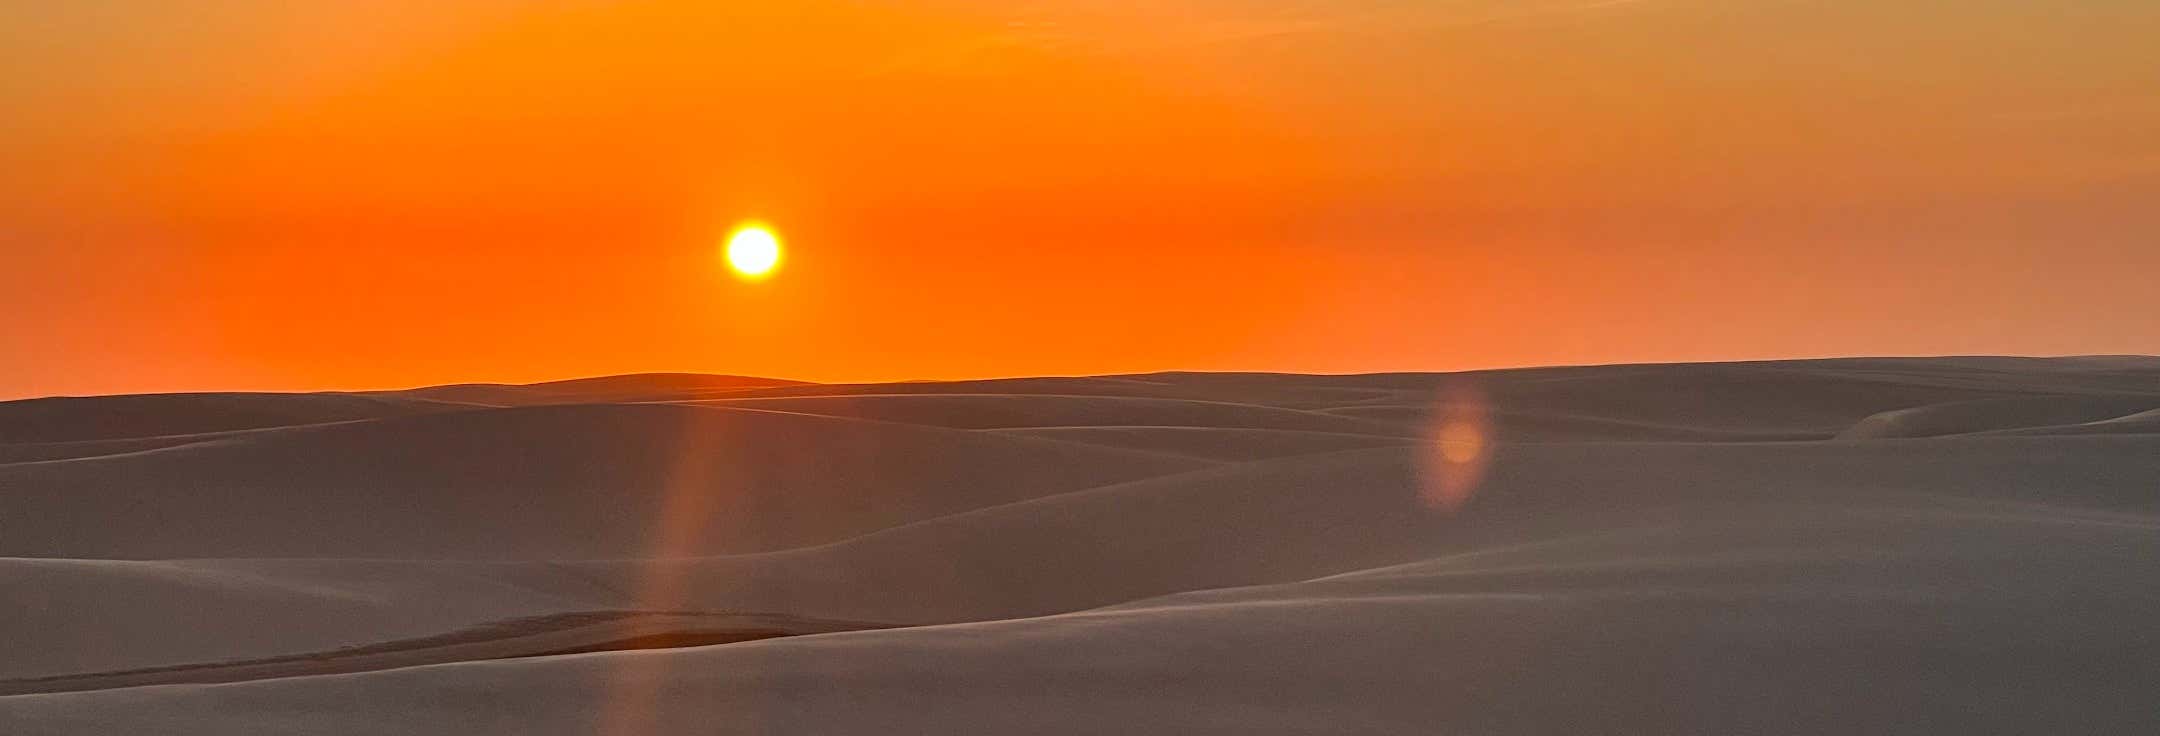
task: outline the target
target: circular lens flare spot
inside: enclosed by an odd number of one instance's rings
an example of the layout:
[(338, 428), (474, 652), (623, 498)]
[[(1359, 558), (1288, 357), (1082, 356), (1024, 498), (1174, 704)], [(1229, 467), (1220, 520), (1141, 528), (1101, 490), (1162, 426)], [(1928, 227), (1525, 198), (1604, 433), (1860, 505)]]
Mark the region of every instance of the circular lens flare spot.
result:
[(1438, 511), (1450, 512), (1460, 509), (1473, 497), (1484, 478), (1491, 460), (1495, 442), (1490, 405), (1483, 393), (1467, 381), (1457, 380), (1444, 387), (1434, 413), (1434, 422), (1429, 435), (1431, 446), (1426, 458), (1421, 499), (1428, 508)]
[(1480, 461), (1485, 455), (1485, 438), (1483, 428), (1470, 422), (1456, 421), (1442, 423), (1438, 439), (1443, 460), (1450, 465), (1465, 465)]
[(777, 234), (770, 228), (761, 224), (751, 223), (739, 227), (729, 235), (725, 248), (725, 258), (729, 267), (738, 277), (752, 281), (763, 280), (773, 275), (779, 268), (784, 256), (783, 247)]

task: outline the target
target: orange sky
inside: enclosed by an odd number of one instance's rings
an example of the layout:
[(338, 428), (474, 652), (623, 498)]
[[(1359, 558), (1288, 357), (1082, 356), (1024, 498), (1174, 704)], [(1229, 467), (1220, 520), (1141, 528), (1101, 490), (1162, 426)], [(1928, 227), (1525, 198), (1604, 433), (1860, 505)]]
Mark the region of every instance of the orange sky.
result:
[[(194, 389), (366, 388), (676, 369), (849, 381), (1194, 368), (1347, 371), (1852, 354), (2160, 352), (2160, 44), (2160, 5), (2142, 0), (1194, 0), (1183, 2), (901, 0), (404, 0), (0, 3), (0, 396)], [(772, 222), (790, 242), (786, 271), (756, 285), (729, 280), (714, 254), (731, 225), (752, 217)]]

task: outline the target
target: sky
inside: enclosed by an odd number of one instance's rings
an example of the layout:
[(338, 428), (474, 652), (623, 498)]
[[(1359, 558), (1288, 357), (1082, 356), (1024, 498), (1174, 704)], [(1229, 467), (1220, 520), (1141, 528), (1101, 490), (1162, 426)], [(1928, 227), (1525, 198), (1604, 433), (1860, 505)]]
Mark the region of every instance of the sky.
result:
[[(687, 370), (837, 382), (1183, 370), (1373, 371), (1847, 355), (2160, 353), (2160, 43), (2160, 4), (2144, 0), (605, 0), (69, 0), (0, 0), (0, 397), (156, 391), (357, 389)], [(788, 244), (784, 271), (756, 283), (731, 278), (717, 253), (726, 233), (745, 220), (769, 222)]]

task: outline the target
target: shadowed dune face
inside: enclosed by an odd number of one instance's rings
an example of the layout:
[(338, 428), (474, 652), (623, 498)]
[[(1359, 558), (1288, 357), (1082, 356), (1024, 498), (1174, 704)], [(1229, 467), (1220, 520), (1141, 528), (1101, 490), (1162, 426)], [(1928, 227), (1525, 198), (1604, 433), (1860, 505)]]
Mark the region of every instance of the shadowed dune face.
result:
[[(237, 414), (225, 397), (158, 398), (165, 436), (78, 416), (50, 426), (106, 428), (74, 439), (31, 421), (0, 428), (38, 441), (0, 442), (0, 621), (0, 724), (8, 734), (312, 732), (631, 733), (1077, 733), (2031, 732), (2148, 733), (2160, 727), (2148, 694), (2160, 681), (2160, 457), (2160, 365), (2148, 359), (1953, 358), (1533, 369), (1452, 375), (1179, 374), (825, 387), (722, 377), (640, 376), (525, 387), (451, 387), (369, 395), (395, 412), (324, 420), (321, 397), (245, 398), (253, 417), (292, 416), (288, 425), (215, 428)], [(64, 404), (106, 418), (140, 397)]]

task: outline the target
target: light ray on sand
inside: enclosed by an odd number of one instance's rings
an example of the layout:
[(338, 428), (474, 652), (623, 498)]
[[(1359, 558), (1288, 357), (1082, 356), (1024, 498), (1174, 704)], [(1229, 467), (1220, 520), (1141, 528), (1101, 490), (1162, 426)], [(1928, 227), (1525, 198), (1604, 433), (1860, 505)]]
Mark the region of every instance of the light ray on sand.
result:
[[(679, 611), (692, 609), (686, 587), (687, 558), (695, 551), (720, 489), (712, 488), (713, 463), (694, 454), (696, 422), (682, 423), (663, 490), (651, 550), (640, 562), (642, 567), (636, 590), (635, 608), (647, 611)], [(599, 736), (645, 736), (656, 732), (660, 690), (670, 678), (667, 657), (631, 655), (617, 657), (599, 719)]]

